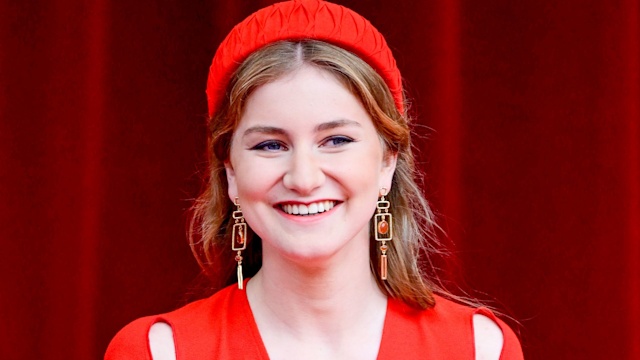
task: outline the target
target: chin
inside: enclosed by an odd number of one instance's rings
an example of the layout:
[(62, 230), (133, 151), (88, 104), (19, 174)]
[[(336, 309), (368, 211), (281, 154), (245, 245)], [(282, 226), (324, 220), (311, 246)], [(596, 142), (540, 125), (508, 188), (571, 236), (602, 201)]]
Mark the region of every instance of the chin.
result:
[(295, 262), (304, 264), (311, 263), (319, 263), (330, 259), (336, 255), (339, 251), (338, 248), (325, 246), (315, 246), (311, 247), (307, 246), (303, 248), (297, 247), (282, 249), (280, 251), (281, 256), (287, 259)]
[[(279, 254), (278, 256), (300, 265), (305, 266), (320, 266), (333, 258), (339, 258), (355, 252), (368, 254), (368, 239), (361, 245), (357, 244), (357, 240), (341, 241), (330, 235), (324, 236), (320, 239), (308, 239), (302, 243), (293, 239), (294, 241), (286, 243), (281, 243), (277, 245), (272, 250)], [(334, 241), (326, 240), (333, 238)]]

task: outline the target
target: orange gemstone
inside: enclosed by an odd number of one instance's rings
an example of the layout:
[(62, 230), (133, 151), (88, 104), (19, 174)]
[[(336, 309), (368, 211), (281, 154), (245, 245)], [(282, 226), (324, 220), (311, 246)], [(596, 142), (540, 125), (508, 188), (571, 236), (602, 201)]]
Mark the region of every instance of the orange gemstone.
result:
[(380, 247), (381, 251), (386, 252), (388, 250), (388, 246), (387, 245), (383, 245)]
[(238, 244), (244, 244), (245, 240), (244, 238), (244, 234), (241, 232), (239, 232), (237, 236), (237, 240)]
[(378, 223), (378, 232), (381, 234), (387, 234), (387, 233), (389, 230), (389, 224), (384, 220), (383, 220)]
[(242, 261), (243, 257), (239, 255), (236, 255), (235, 260), (238, 262)]

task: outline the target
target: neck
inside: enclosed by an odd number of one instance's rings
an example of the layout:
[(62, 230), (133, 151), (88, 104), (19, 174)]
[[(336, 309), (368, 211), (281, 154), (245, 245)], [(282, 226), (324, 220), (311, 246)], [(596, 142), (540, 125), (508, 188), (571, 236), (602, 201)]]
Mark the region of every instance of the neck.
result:
[(386, 298), (378, 287), (370, 269), (368, 242), (363, 241), (349, 249), (344, 249), (337, 254), (321, 259), (306, 259), (298, 261), (283, 258), (265, 248), (263, 254), (263, 267), (249, 282), (247, 289), (248, 298), (257, 321), (279, 322), (284, 328), (294, 329), (298, 332), (304, 331), (336, 334), (354, 324), (361, 326), (363, 318), (383, 320), (386, 307)]

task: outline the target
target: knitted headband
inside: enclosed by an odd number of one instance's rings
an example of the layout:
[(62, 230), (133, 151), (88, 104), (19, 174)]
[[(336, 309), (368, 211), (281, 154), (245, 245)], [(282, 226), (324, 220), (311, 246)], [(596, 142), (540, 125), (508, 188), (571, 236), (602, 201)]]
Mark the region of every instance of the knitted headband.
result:
[(225, 94), (226, 88), (233, 74), (239, 66), (250, 54), (271, 43), (283, 40), (294, 40), (313, 39), (327, 42), (353, 52), (371, 66), (382, 77), (392, 93), (397, 109), (404, 114), (401, 77), (394, 58), (383, 36), (368, 20), (351, 10), (342, 6), (320, 0), (293, 0), (274, 4), (256, 12), (234, 27), (217, 49), (210, 68), (206, 91), (208, 99), (209, 116), (213, 118)]

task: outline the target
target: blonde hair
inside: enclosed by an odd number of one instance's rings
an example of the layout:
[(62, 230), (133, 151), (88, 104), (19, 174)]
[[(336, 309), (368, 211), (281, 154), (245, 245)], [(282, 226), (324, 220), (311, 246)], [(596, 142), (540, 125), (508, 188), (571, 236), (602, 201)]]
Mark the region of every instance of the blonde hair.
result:
[[(380, 280), (377, 247), (377, 243), (373, 238), (373, 223), (371, 229), (370, 265), (380, 288), (388, 296), (399, 299), (416, 308), (428, 308), (435, 304), (433, 293), (441, 291), (431, 258), (441, 253), (433, 214), (418, 185), (410, 134), (409, 118), (398, 110), (389, 89), (383, 80), (368, 64), (352, 53), (339, 47), (317, 40), (299, 41), (279, 41), (255, 52), (243, 62), (230, 81), (225, 98), (219, 111), (210, 119), (208, 127), (208, 147), (209, 167), (203, 190), (193, 205), (188, 234), (191, 248), (201, 268), (214, 282), (214, 286), (219, 287), (233, 283), (235, 279), (233, 255), (230, 251), (232, 219), (231, 214), (235, 207), (228, 197), (224, 163), (229, 157), (231, 137), (240, 119), (247, 99), (253, 90), (307, 64), (320, 68), (333, 74), (358, 97), (371, 117), (387, 153), (397, 154), (397, 164), (391, 188), (387, 197), (391, 204), (391, 212), (394, 218), (393, 227), (394, 239), (389, 243), (388, 260), (389, 273), (386, 281)], [(246, 277), (254, 275), (261, 267), (261, 242), (258, 236), (250, 231), (243, 262)]]

